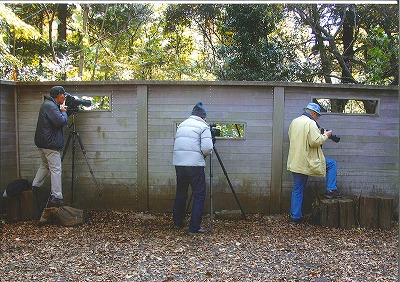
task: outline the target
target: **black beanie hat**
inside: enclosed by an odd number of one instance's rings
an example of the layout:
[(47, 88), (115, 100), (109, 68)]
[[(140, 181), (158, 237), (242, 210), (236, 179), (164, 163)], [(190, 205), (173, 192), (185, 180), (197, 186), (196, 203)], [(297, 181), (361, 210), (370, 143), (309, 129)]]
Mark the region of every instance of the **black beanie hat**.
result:
[(202, 103), (203, 102), (198, 102), (194, 107), (192, 111), (192, 115), (194, 115), (198, 116), (202, 118), (206, 118), (206, 112), (204, 107)]
[(50, 95), (52, 98), (56, 98), (59, 94), (64, 94), (65, 92), (64, 88), (61, 86), (55, 86), (53, 87), (52, 87), (50, 91)]

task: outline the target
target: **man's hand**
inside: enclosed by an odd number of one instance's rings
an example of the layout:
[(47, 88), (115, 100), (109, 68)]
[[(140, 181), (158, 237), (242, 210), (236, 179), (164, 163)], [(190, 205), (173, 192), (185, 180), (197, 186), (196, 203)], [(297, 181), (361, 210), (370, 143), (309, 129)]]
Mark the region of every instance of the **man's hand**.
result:
[(328, 137), (329, 139), (332, 135), (332, 130), (328, 130), (330, 131), (326, 131), (324, 132)]

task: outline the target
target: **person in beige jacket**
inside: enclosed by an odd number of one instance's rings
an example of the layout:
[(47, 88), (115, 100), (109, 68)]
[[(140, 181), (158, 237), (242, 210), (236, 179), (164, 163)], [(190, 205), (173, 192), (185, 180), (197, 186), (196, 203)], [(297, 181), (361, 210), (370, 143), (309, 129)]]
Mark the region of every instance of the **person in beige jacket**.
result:
[(342, 196), (337, 189), (336, 183), (337, 165), (336, 161), (325, 157), (322, 150), (322, 144), (332, 136), (332, 131), (325, 131), (322, 134), (317, 121), (321, 114), (320, 106), (315, 103), (309, 103), (304, 109), (304, 113), (299, 117), (295, 118), (291, 123), (288, 132), (290, 144), (287, 165), (287, 169), (292, 172), (293, 176), (294, 184), (291, 197), (291, 222), (298, 225), (302, 219), (302, 208), (304, 193), (304, 189), (309, 176), (315, 176), (326, 177), (326, 198), (337, 198)]

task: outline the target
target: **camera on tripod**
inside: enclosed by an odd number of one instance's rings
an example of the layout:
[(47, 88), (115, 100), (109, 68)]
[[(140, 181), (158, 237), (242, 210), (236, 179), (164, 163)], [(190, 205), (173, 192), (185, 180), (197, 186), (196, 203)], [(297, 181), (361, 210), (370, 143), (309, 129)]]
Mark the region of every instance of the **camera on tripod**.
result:
[[(331, 139), (333, 142), (338, 143), (340, 140), (340, 136), (333, 134), (328, 138)], [(320, 128), (321, 135), (322, 133), (323, 135), (325, 131), (329, 131), (329, 129)]]
[(90, 100), (82, 99), (75, 97), (68, 93), (65, 93), (66, 95), (65, 105), (68, 107), (68, 112), (73, 113), (71, 112), (76, 112), (80, 109), (79, 106), (90, 107), (92, 103), (91, 102)]
[(209, 124), (210, 129), (212, 137), (213, 138), (214, 138), (221, 135), (221, 132), (219, 128), (218, 129), (216, 124)]

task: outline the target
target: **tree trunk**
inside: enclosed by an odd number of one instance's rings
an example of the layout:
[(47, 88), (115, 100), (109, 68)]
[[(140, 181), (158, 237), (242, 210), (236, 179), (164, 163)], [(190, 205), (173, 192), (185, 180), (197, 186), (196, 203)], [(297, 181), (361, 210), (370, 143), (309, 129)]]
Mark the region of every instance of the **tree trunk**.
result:
[[(58, 33), (57, 48), (56, 48), (58, 56), (65, 56), (67, 51), (66, 40), (67, 27), (66, 23), (67, 17), (67, 4), (58, 4), (57, 9), (58, 18), (59, 22), (58, 27)], [(62, 73), (62, 80), (66, 80), (66, 72)]]
[(58, 41), (59, 47), (58, 45), (58, 50), (62, 53), (66, 51), (66, 41), (67, 27), (66, 23), (67, 17), (67, 4), (58, 4), (57, 11), (58, 18), (59, 22), (58, 27)]
[(89, 6), (86, 4), (82, 4), (83, 12), (83, 30), (81, 35), (80, 50), (79, 61), (78, 72), (78, 76), (82, 81), (84, 66), (84, 61), (85, 55), (84, 48), (84, 44), (87, 33), (88, 16), (89, 10)]
[(52, 36), (53, 38), (53, 31), (52, 26), (54, 19), (54, 12), (51, 12), (51, 15), (49, 12), (47, 8), (47, 6), (45, 10), (48, 17), (49, 22), (48, 25), (48, 32), (49, 42), (49, 46), (52, 56), (54, 62), (56, 62), (56, 54), (54, 48), (53, 41)]
[(98, 35), (98, 39), (95, 56), (94, 60), (93, 69), (92, 73), (91, 80), (94, 80), (95, 76), (96, 69), (98, 57), (99, 56), (99, 52), (102, 38), (102, 34), (103, 32), (105, 19), (107, 16), (108, 9), (108, 5), (107, 3), (105, 10), (105, 11), (101, 28)]
[[(351, 63), (353, 59), (354, 55), (354, 48), (353, 50), (354, 43), (354, 24), (355, 26), (354, 18), (356, 17), (354, 9), (353, 8), (352, 10), (350, 5), (350, 9), (344, 8), (347, 10), (343, 13), (345, 18), (343, 24), (343, 58), (344, 62), (347, 67), (348, 70), (351, 74), (352, 70), (352, 66)], [(341, 82), (344, 83), (348, 83), (353, 82), (347, 76), (345, 71), (343, 69), (342, 71), (342, 75)]]

